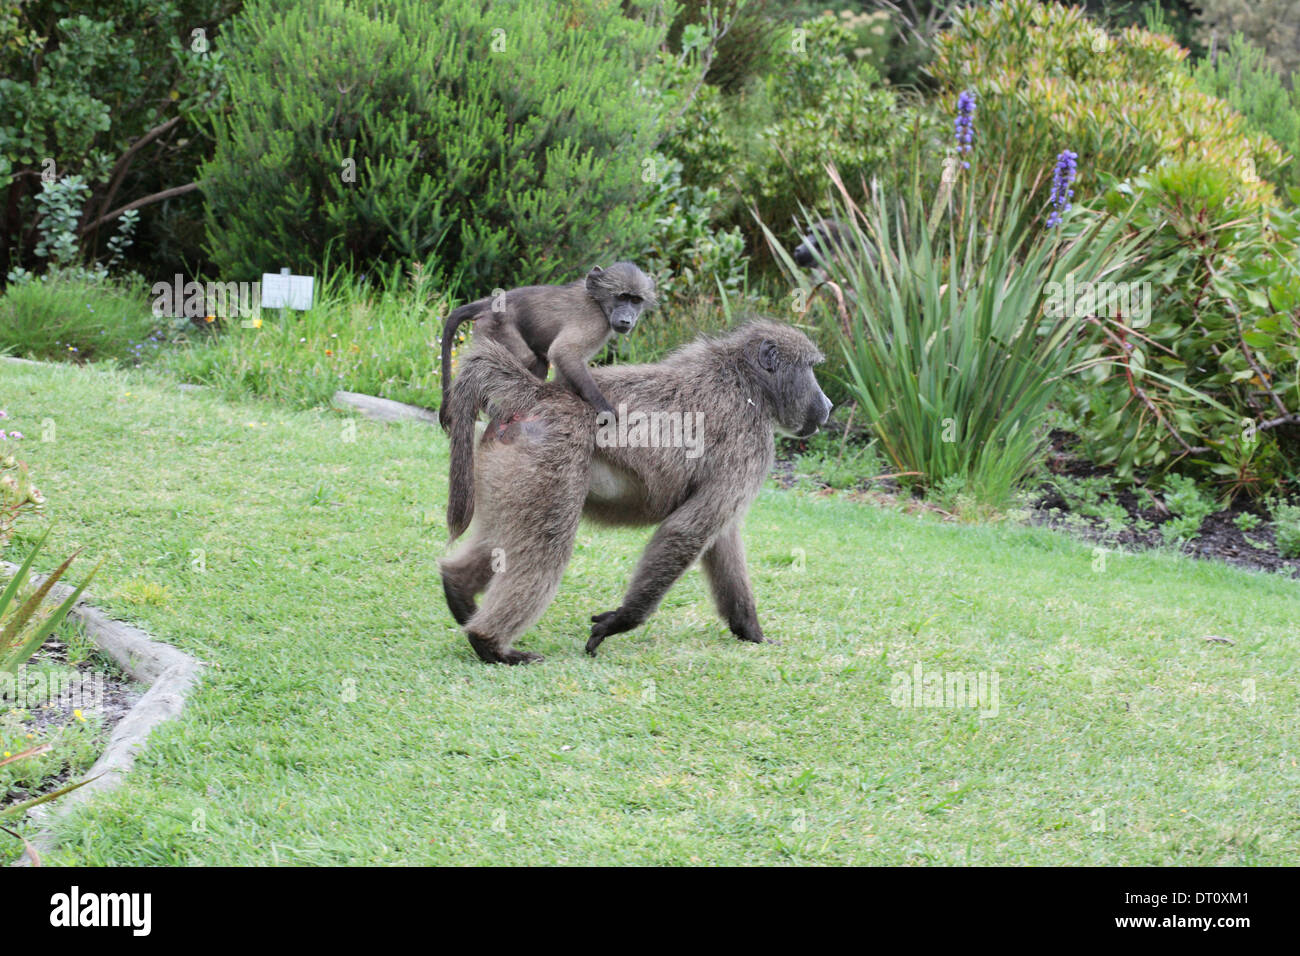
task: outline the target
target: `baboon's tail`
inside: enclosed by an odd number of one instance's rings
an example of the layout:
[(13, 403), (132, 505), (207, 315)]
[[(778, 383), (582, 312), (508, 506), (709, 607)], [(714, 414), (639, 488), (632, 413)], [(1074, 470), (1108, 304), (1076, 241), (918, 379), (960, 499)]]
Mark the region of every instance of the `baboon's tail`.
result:
[(450, 433), (450, 417), (448, 405), (449, 393), (451, 385), (451, 353), (457, 329), (463, 322), (474, 320), (481, 306), (482, 302), (472, 302), (461, 306), (451, 312), (445, 322), (441, 342), (441, 358), (442, 402), (439, 409), (439, 421), (445, 432)]
[(474, 431), (478, 412), (485, 410), (496, 417), (529, 412), (540, 401), (545, 384), (532, 375), (507, 349), (488, 339), (476, 345), (465, 359), (443, 407), (450, 416), (450, 475), (447, 520), (451, 540), (458, 538), (468, 526), (474, 511)]

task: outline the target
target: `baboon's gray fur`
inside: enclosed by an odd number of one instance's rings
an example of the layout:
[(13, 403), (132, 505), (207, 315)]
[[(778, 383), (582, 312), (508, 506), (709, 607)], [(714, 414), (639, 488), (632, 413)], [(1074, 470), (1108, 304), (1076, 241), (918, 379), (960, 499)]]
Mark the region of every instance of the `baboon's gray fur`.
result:
[(664, 594), (693, 561), (700, 558), (719, 612), (739, 639), (757, 642), (764, 640), (745, 566), (740, 526), (774, 461), (774, 429), (801, 436), (812, 435), (825, 421), (831, 408), (811, 369), (823, 356), (801, 332), (780, 323), (757, 320), (726, 336), (693, 342), (656, 364), (599, 368), (592, 373), (606, 397), (631, 412), (704, 412), (698, 456), (681, 447), (596, 447), (597, 423), (584, 403), (561, 387), (536, 381), (509, 351), (490, 341), (474, 346), (451, 392), (452, 415), (471, 419), (478, 408), (488, 409), (490, 419), (472, 462), (477, 512), (470, 536), (440, 565), (447, 604), (482, 660), (521, 664), (540, 656), (512, 648), (515, 638), (539, 619), (553, 598), (570, 555), (581, 515), (605, 524), (658, 525), (619, 608), (594, 616), (587, 651), (593, 653), (605, 637), (637, 627), (657, 608)]

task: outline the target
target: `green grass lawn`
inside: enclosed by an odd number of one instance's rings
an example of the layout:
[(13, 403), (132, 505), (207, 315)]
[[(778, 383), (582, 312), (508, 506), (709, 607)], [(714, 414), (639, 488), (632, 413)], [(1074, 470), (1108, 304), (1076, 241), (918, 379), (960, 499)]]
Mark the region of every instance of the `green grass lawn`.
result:
[[(519, 644), (548, 656), (541, 666), (499, 669), (479, 664), (445, 608), (434, 562), (444, 551), (446, 443), (439, 430), (184, 392), (153, 373), (0, 366), (0, 404), (29, 436), (21, 446), (57, 525), (41, 569), (75, 547), (109, 557), (91, 589), (98, 603), (210, 664), (184, 717), (159, 729), (126, 785), (72, 815), (51, 864), (667, 863), (913, 863), (1292, 864), (1300, 841), (1299, 585), (1166, 554), (1109, 555), (1099, 570), (1092, 547), (1039, 528), (941, 523), (848, 500), (767, 488), (748, 517), (746, 540), (764, 628), (781, 646), (738, 644), (712, 612), (698, 571), (691, 570), (645, 627), (607, 641), (594, 661), (582, 655), (589, 614), (615, 607), (647, 533), (584, 528), (556, 604)], [(891, 683), (919, 663), (928, 671), (998, 675), (998, 711), (891, 705)], [(43, 419), (54, 421), (54, 442), (41, 442)]]

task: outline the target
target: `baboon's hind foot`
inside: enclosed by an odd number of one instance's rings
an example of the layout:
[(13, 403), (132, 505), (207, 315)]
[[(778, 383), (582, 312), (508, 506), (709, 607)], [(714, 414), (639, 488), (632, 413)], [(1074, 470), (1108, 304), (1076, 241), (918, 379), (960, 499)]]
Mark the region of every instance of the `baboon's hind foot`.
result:
[(498, 663), (510, 665), (528, 664), (544, 660), (543, 655), (534, 652), (524, 651), (508, 647), (502, 650), (491, 640), (469, 633), (467, 636), (472, 647), (481, 660), (488, 663)]

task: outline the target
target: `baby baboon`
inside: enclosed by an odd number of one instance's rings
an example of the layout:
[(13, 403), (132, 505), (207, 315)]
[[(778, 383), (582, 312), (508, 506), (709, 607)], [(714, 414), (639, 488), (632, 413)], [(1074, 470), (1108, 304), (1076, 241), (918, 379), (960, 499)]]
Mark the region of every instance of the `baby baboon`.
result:
[(618, 428), (598, 424), (582, 402), (559, 386), (537, 382), (510, 352), (490, 341), (474, 346), (451, 392), (452, 415), (472, 418), (483, 407), (491, 414), (473, 465), (478, 515), (472, 535), (440, 565), (447, 605), (483, 661), (517, 664), (540, 659), (539, 655), (512, 648), (515, 638), (538, 620), (555, 595), (583, 514), (604, 525), (659, 525), (640, 560), (620, 607), (594, 616), (586, 651), (593, 654), (605, 637), (635, 628), (652, 614), (669, 588), (698, 557), (702, 562), (718, 610), (738, 639), (763, 641), (744, 557), (740, 525), (774, 460), (773, 428), (802, 437), (812, 435), (827, 419), (831, 407), (812, 370), (823, 356), (801, 332), (775, 322), (755, 321), (722, 338), (696, 341), (655, 364), (593, 369), (601, 391), (620, 406), (620, 424), (642, 412), (645, 421), (697, 423), (693, 441), (623, 441)]
[(849, 249), (854, 241), (852, 233), (836, 218), (818, 220), (802, 238), (800, 244), (793, 250), (792, 257), (796, 265), (805, 268), (820, 266), (842, 251)]
[(448, 402), (451, 352), (457, 328), (465, 321), (475, 322), (475, 339), (486, 337), (504, 345), (535, 377), (545, 380), (550, 365), (555, 365), (557, 375), (598, 411), (614, 411), (593, 383), (586, 365), (614, 335), (630, 332), (643, 312), (654, 308), (656, 301), (654, 281), (631, 262), (616, 262), (607, 269), (595, 266), (585, 278), (563, 286), (530, 286), (510, 290), (499, 296), (480, 299), (457, 308), (447, 317), (442, 338), (443, 401), (439, 421), (449, 430)]

